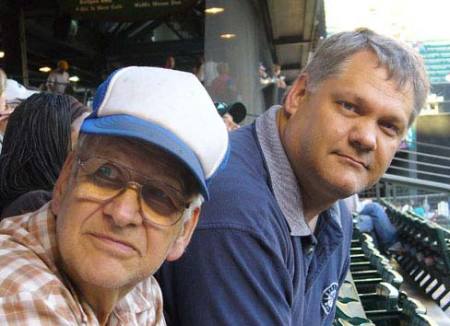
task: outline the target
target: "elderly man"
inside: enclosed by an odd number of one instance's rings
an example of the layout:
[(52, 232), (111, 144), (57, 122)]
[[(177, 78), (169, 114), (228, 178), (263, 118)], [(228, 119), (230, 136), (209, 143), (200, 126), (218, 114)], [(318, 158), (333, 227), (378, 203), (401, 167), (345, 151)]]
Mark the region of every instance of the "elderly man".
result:
[(210, 183), (212, 201), (203, 207), (199, 225), (186, 254), (177, 262), (165, 264), (158, 274), (164, 297), (167, 316), (172, 325), (331, 325), (334, 318), (336, 296), (348, 269), (352, 224), (350, 213), (339, 200), (375, 184), (388, 167), (403, 136), (423, 105), (428, 91), (428, 84), (421, 59), (406, 46), (368, 30), (335, 34), (324, 41), (289, 91), (282, 107), (273, 107), (253, 123), (230, 134), (231, 153), (227, 169)]
[(194, 75), (160, 68), (128, 67), (115, 72), (98, 89), (94, 103), (94, 111), (82, 124), (78, 146), (66, 161), (55, 188), (52, 200), (35, 213), (4, 219), (0, 225), (0, 324), (35, 325), (164, 325), (161, 292), (152, 275), (165, 260), (175, 260), (183, 254), (197, 223), (202, 200), (208, 198), (207, 180), (220, 168), (228, 152), (228, 138), (225, 127), (206, 91)]

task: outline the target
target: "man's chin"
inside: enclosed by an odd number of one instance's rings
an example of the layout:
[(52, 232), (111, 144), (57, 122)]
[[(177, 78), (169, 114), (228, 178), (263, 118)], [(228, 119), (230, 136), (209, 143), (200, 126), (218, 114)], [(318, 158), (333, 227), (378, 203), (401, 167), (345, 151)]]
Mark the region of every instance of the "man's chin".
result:
[(346, 198), (352, 195), (360, 192), (366, 189), (367, 187), (358, 182), (343, 182), (335, 184), (334, 185), (334, 192), (336, 195), (336, 199), (341, 199)]
[(122, 289), (129, 286), (131, 283), (134, 284), (138, 283), (138, 280), (133, 280), (129, 275), (125, 275), (119, 272), (113, 273), (109, 271), (100, 271), (95, 272), (91, 272), (85, 273), (82, 278), (85, 284), (89, 284), (94, 287), (99, 288), (114, 290), (118, 289)]

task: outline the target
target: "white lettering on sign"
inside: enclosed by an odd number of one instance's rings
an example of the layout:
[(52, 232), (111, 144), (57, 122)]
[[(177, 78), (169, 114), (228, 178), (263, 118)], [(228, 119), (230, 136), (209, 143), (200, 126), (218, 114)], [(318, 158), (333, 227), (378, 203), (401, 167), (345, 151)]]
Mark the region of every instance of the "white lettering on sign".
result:
[(80, 5), (87, 5), (98, 4), (99, 2), (99, 0), (80, 0)]

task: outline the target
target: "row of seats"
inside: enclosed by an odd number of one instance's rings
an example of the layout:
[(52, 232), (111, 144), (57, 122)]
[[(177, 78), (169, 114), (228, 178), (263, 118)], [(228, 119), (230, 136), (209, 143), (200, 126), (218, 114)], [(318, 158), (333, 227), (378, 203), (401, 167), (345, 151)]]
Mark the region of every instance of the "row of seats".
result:
[(397, 229), (399, 238), (406, 250), (405, 254), (395, 257), (401, 266), (430, 297), (445, 311), (450, 308), (450, 231), (447, 230), (436, 224), (426, 220), (410, 212), (403, 213), (386, 201), (382, 202), (386, 208), (386, 212)]
[(364, 234), (355, 229), (352, 243), (350, 272), (339, 293), (337, 304), (335, 325), (378, 325), (385, 326), (405, 325), (429, 326), (438, 325), (426, 315), (426, 308), (418, 301), (410, 298), (399, 289), (403, 281), (403, 277), (393, 269), (386, 257), (381, 254), (374, 244), (370, 235)]

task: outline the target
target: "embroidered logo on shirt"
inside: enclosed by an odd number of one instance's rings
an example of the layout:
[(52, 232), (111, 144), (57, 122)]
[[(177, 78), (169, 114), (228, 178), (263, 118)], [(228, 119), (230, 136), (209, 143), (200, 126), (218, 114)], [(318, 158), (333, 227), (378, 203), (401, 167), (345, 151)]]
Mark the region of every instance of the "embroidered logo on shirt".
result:
[(324, 312), (325, 312), (327, 316), (331, 311), (336, 298), (338, 288), (338, 284), (336, 282), (332, 282), (328, 287), (323, 290), (322, 295), (321, 306)]

